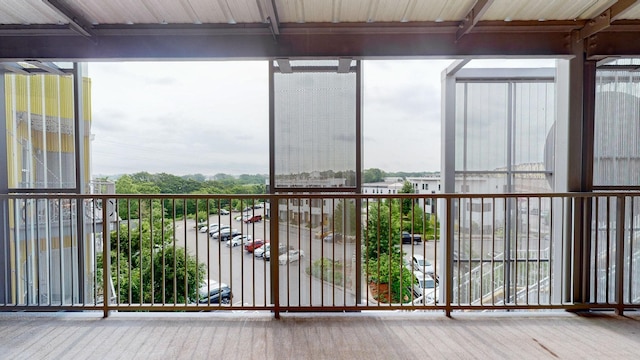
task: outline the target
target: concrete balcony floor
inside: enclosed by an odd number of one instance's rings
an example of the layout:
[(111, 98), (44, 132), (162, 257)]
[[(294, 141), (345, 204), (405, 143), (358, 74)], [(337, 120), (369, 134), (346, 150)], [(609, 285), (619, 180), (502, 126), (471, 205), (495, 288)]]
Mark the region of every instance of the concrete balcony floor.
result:
[(630, 312), (620, 317), (610, 312), (579, 314), (563, 312), (455, 313), (449, 319), (441, 313), (374, 312), (336, 314), (281, 314), (281, 319), (274, 319), (271, 313), (114, 313), (104, 320), (99, 313), (17, 313), (0, 313), (0, 359), (302, 359), (589, 359), (597, 358), (616, 359), (640, 359), (640, 312)]

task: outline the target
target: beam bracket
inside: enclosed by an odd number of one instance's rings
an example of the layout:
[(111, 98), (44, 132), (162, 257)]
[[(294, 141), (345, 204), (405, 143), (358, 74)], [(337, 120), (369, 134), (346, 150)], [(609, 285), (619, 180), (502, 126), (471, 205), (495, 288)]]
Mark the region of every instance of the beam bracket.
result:
[(474, 26), (478, 23), (483, 15), (488, 9), (490, 7), (494, 0), (478, 0), (464, 18), (464, 20), (459, 24), (459, 28), (456, 32), (456, 42), (460, 40), (463, 36), (470, 32)]
[(47, 5), (59, 15), (64, 18), (69, 22), (69, 28), (74, 31), (86, 38), (91, 40), (92, 42), (97, 43), (94, 36), (93, 32), (91, 31), (92, 25), (91, 25), (77, 14), (76, 14), (70, 9), (58, 0), (42, 0)]
[(610, 27), (613, 22), (619, 19), (634, 6), (640, 3), (640, 0), (620, 0), (596, 17), (587, 22), (585, 26), (581, 28), (577, 41), (581, 41), (597, 33)]

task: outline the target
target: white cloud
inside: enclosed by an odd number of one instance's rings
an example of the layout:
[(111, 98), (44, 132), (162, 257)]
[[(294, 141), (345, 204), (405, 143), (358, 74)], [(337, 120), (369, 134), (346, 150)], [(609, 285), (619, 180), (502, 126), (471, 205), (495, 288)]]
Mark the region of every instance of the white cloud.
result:
[(93, 119), (92, 132), (96, 135), (92, 145), (93, 174), (112, 174), (142, 171), (182, 174), (194, 173), (213, 174), (220, 172), (233, 173), (266, 173), (268, 169), (268, 75), (266, 62), (134, 62), (115, 63), (89, 63), (89, 75), (92, 79)]
[[(89, 75), (92, 80), (92, 132), (95, 136), (92, 146), (92, 173), (107, 175), (142, 171), (181, 174), (199, 173), (212, 175), (220, 172), (234, 174), (268, 172), (268, 61), (230, 61), (202, 62), (93, 62), (89, 64)], [(364, 62), (363, 117), (365, 168), (377, 167), (387, 171), (436, 171), (440, 169), (440, 75), (452, 60), (372, 60)], [(527, 66), (532, 62), (491, 60), (487, 61), (473, 61), (467, 66)], [(544, 60), (536, 64), (553, 66), (553, 60)]]

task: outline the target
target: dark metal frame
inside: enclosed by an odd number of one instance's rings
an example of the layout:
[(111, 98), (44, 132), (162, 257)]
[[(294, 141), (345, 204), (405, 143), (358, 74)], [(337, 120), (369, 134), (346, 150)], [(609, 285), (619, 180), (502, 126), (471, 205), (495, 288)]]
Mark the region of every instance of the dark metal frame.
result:
[(586, 41), (584, 52), (587, 59), (599, 60), (611, 56), (640, 56), (640, 43), (636, 40), (640, 31), (640, 21), (620, 21), (580, 42), (578, 32), (584, 22), (575, 21), (517, 22), (480, 22), (458, 41), (455, 34), (459, 28), (456, 23), (344, 24), (280, 24), (276, 39), (268, 24), (221, 25), (217, 24), (187, 25), (99, 25), (92, 28), (94, 42), (77, 34), (66, 26), (54, 25), (28, 26), (0, 25), (0, 58), (4, 61), (21, 61), (25, 59), (57, 59), (78, 60), (143, 59), (169, 60), (250, 58), (265, 59), (284, 57), (332, 58), (345, 56), (358, 57), (451, 57), (544, 56), (549, 57), (574, 56), (573, 46)]

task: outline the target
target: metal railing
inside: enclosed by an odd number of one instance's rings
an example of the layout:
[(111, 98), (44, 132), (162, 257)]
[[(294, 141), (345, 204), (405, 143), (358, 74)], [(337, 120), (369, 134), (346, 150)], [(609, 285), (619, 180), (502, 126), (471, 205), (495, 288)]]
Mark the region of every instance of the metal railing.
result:
[[(232, 311), (263, 310), (275, 313), (297, 311), (424, 310), (451, 311), (470, 310), (613, 309), (619, 312), (640, 306), (640, 239), (640, 192), (480, 195), (456, 194), (346, 195), (326, 194), (246, 195), (77, 195), (59, 194), (1, 195), (2, 213), (6, 223), (0, 251), (0, 310), (101, 310), (107, 316), (110, 311)], [(268, 243), (269, 251), (251, 249), (260, 241)]]

